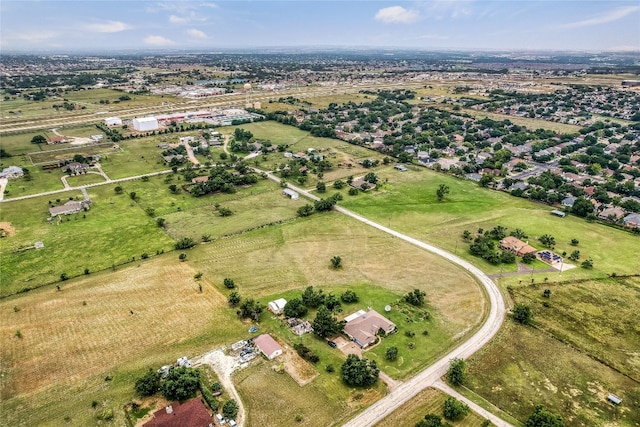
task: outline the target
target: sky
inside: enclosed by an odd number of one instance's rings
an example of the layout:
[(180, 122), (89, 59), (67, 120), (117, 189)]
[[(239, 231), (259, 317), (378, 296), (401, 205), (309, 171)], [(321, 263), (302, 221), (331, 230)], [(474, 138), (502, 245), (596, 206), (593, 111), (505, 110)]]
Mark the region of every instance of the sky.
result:
[(139, 0), (0, 0), (0, 51), (44, 52), (105, 51), (131, 49), (136, 51), (177, 49), (204, 50), (274, 47), (367, 47), (442, 50), (452, 49), (509, 50), (640, 51), (640, 2), (636, 0), (429, 0), (425, 1), (345, 0), (291, 0), (287, 1), (257, 0), (210, 1), (206, 0), (153, 1)]

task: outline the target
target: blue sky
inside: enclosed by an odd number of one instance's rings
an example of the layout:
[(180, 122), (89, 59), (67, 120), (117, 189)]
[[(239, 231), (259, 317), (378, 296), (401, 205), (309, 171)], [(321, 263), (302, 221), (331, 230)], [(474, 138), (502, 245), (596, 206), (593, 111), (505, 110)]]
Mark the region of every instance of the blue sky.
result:
[(301, 0), (279, 1), (261, 0), (210, 1), (206, 0), (160, 1), (87, 0), (79, 1), (45, 0), (0, 0), (0, 48), (4, 51), (54, 51), (136, 49), (207, 49), (306, 46), (362, 47), (388, 47), (438, 49), (616, 50), (640, 50), (640, 1), (512, 0), (353, 1)]

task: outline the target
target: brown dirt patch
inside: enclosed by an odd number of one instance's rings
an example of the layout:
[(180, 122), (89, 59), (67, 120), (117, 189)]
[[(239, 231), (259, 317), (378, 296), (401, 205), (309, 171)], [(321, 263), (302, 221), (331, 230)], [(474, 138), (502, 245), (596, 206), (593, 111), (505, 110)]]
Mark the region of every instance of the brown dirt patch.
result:
[(0, 237), (11, 237), (15, 235), (15, 228), (12, 226), (10, 222), (0, 222)]
[(282, 356), (282, 361), (284, 365), (284, 369), (291, 377), (295, 381), (301, 386), (305, 386), (319, 375), (317, 371), (307, 362), (299, 356), (295, 350), (291, 348), (284, 348)]

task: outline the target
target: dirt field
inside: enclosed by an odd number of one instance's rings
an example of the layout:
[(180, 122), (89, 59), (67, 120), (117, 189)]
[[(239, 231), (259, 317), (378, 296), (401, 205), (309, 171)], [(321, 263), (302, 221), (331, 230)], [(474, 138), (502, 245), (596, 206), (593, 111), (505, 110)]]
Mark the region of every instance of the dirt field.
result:
[(10, 237), (15, 235), (15, 228), (12, 226), (10, 222), (0, 222), (0, 237)]

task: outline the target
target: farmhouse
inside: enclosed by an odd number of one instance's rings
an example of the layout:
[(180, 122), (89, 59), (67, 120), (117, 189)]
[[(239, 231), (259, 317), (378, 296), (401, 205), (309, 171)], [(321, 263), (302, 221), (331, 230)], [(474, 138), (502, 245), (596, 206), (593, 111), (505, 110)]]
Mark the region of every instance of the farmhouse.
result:
[(293, 200), (298, 200), (299, 196), (299, 194), (291, 189), (285, 188), (283, 191), (283, 195), (287, 196)]
[(364, 180), (364, 177), (360, 177), (353, 179), (353, 180), (350, 185), (351, 187), (364, 191), (370, 190), (368, 189), (372, 188), (376, 185), (369, 182)]
[(537, 250), (531, 246), (524, 242), (512, 236), (508, 236), (499, 242), (502, 249), (508, 250), (516, 254), (516, 256), (522, 257), (524, 255), (528, 253), (535, 253)]
[(390, 333), (396, 330), (396, 325), (374, 310), (370, 309), (368, 311), (360, 310), (344, 318), (346, 323), (344, 329), (345, 333), (355, 342), (363, 348), (364, 348), (375, 342), (376, 336), (381, 330), (385, 333)]
[(281, 314), (287, 302), (284, 298), (280, 298), (280, 299), (275, 300), (268, 303), (268, 309), (275, 314)]
[(68, 143), (68, 138), (60, 135), (61, 136), (55, 136), (47, 138), (47, 144), (51, 145), (54, 144)]
[(142, 118), (134, 118), (132, 122), (133, 126), (136, 131), (150, 131), (157, 130), (159, 127), (158, 120), (154, 117), (146, 117)]
[(172, 402), (164, 408), (154, 412), (153, 419), (144, 424), (144, 427), (214, 427), (213, 420), (204, 405), (199, 398), (195, 398), (183, 403)]
[(67, 215), (79, 212), (85, 209), (88, 209), (92, 201), (86, 200), (81, 201), (68, 201), (63, 205), (49, 208), (50, 216), (53, 217), (60, 215)]
[(260, 351), (270, 360), (282, 354), (282, 348), (270, 335), (266, 334), (262, 334), (254, 339), (254, 342)]
[(89, 165), (84, 163), (75, 162), (71, 162), (71, 163), (61, 167), (62, 172), (70, 174), (78, 174), (83, 172), (89, 169)]

